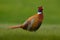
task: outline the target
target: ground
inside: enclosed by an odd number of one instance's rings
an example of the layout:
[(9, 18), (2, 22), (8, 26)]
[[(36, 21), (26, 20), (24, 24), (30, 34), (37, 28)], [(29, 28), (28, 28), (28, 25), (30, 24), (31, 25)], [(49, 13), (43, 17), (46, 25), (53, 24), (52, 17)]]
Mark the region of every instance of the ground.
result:
[(0, 32), (0, 40), (60, 40), (60, 31), (59, 33), (60, 29), (60, 25), (56, 25), (44, 24), (46, 25), (42, 24), (42, 26), (35, 32), (31, 32), (18, 28), (20, 29), (5, 29), (7, 28), (2, 29), (2, 26), (4, 25), (4, 27), (11, 25), (10, 26), (13, 24), (10, 24), (6, 25), (8, 24), (3, 24), (3, 25), (0, 26), (1, 27)]

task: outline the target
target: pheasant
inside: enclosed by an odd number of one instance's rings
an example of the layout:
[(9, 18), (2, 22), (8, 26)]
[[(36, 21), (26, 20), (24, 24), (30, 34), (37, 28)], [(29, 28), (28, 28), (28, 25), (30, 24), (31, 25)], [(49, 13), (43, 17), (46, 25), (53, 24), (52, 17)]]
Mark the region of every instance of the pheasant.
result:
[(20, 28), (30, 31), (34, 31), (39, 30), (37, 29), (41, 26), (43, 19), (43, 9), (41, 5), (39, 8), (38, 6), (38, 13), (28, 18), (23, 24), (15, 26), (12, 26), (10, 27), (11, 29)]

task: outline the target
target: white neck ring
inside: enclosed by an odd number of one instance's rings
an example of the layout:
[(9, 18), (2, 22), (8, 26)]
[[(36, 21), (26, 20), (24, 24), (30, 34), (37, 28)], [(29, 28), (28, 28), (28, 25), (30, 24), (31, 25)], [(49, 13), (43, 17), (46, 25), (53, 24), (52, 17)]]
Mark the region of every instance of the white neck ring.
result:
[(42, 14), (42, 12), (38, 12), (38, 14)]

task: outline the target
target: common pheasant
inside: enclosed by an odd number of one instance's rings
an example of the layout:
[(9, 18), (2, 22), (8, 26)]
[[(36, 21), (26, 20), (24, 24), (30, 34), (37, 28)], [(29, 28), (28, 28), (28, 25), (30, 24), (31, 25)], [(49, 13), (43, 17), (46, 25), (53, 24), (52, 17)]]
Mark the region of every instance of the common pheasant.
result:
[(11, 26), (10, 28), (15, 29), (16, 28), (20, 28), (30, 31), (35, 31), (41, 26), (43, 19), (43, 9), (41, 5), (39, 8), (38, 6), (38, 13), (28, 18), (23, 24), (15, 26)]

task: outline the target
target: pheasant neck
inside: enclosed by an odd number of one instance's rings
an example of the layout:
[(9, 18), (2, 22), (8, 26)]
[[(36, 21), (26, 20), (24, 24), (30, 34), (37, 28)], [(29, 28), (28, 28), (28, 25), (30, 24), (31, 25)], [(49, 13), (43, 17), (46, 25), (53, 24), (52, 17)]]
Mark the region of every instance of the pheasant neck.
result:
[(42, 14), (42, 12), (38, 12), (38, 14)]

